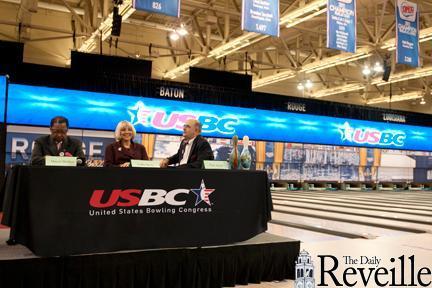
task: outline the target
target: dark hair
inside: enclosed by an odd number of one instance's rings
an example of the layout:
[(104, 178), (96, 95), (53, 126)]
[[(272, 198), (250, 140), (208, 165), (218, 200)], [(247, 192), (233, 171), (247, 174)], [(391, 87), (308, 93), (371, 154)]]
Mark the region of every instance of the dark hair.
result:
[(58, 123), (60, 124), (65, 123), (68, 129), (69, 127), (69, 123), (68, 119), (62, 116), (55, 116), (55, 117), (51, 119), (50, 123), (50, 127), (53, 127), (54, 125), (54, 124)]

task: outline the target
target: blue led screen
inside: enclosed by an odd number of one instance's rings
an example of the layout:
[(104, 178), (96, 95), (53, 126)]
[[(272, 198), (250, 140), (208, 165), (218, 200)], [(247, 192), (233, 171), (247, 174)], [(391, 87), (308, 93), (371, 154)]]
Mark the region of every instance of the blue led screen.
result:
[(12, 124), (35, 125), (47, 126), (52, 116), (63, 115), (70, 119), (70, 127), (86, 129), (114, 130), (118, 121), (127, 120), (134, 124), (138, 132), (147, 133), (181, 134), (183, 125), (186, 120), (192, 118), (198, 119), (203, 125), (203, 136), (229, 138), (236, 134), (240, 137), (247, 134), (251, 139), (259, 140), (323, 144), (345, 146), (358, 146), (382, 148), (432, 151), (432, 128), (339, 118), (226, 106), (222, 106), (169, 100), (80, 91), (12, 84), (9, 87), (9, 98), (8, 123)]
[(0, 122), (3, 122), (4, 118), (5, 103), (6, 89), (6, 77), (0, 75)]

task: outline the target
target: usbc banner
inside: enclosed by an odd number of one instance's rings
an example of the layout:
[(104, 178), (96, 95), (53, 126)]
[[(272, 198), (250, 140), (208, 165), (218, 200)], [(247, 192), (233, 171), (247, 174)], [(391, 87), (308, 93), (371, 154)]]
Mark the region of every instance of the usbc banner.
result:
[(356, 52), (356, 0), (328, 0), (327, 21), (327, 47), (333, 49), (354, 53)]
[(396, 53), (397, 63), (402, 64), (406, 64), (415, 67), (419, 67), (419, 9), (417, 4), (415, 3), (404, 0), (397, 0), (396, 11), (396, 15), (397, 31), (396, 35), (397, 45)]
[(154, 13), (158, 13), (166, 15), (175, 17), (179, 17), (180, 15), (180, 0), (134, 0), (133, 3), (133, 7), (137, 10), (142, 10)]
[(242, 30), (264, 34), (279, 37), (279, 0), (243, 0), (242, 9)]
[(8, 120), (9, 124), (45, 126), (49, 125), (50, 119), (58, 114), (68, 117), (72, 128), (107, 130), (113, 131), (119, 121), (128, 120), (135, 126), (137, 131), (141, 133), (149, 133), (178, 135), (182, 133), (184, 123), (189, 119), (198, 119), (202, 124), (203, 136), (223, 138), (230, 138), (234, 135), (243, 136), (248, 135), (251, 139), (273, 141), (350, 146), (374, 147), (378, 148), (432, 151), (432, 128), (322, 116), (254, 109), (167, 100), (110, 94), (12, 84), (9, 87)]

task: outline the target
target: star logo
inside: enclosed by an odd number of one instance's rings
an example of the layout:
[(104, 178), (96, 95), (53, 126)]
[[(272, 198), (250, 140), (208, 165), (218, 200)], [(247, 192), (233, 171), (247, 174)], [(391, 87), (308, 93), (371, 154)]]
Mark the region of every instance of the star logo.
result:
[(147, 108), (142, 101), (138, 101), (134, 106), (130, 107), (128, 107), (128, 113), (131, 118), (130, 122), (134, 125), (141, 124), (144, 126), (148, 126), (149, 124), (148, 118), (151, 114), (152, 111)]
[(343, 125), (338, 128), (339, 132), (341, 135), (341, 140), (344, 141), (346, 140), (351, 142), (353, 141), (352, 137), (354, 129), (352, 128), (348, 122), (345, 122)]
[(211, 193), (215, 191), (215, 189), (210, 189), (206, 188), (205, 184), (203, 178), (201, 182), (200, 188), (196, 189), (191, 189), (191, 191), (197, 196), (195, 206), (196, 206), (203, 201), (209, 205), (210, 206), (212, 205), (210, 201), (209, 196)]

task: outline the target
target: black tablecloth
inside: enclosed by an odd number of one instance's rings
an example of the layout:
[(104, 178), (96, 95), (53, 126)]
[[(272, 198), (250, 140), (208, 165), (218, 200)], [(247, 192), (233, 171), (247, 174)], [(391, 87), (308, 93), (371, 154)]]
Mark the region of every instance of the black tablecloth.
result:
[(183, 169), (95, 168), (72, 167), (36, 167), (23, 166), (15, 168), (8, 174), (4, 188), (3, 218), (2, 223), (11, 227), (11, 239), (17, 243), (25, 245), (37, 255), (44, 256), (57, 256), (139, 249), (208, 246), (230, 244), (248, 239), (266, 230), (272, 208), (270, 192), (266, 173), (261, 171), (193, 170)]

